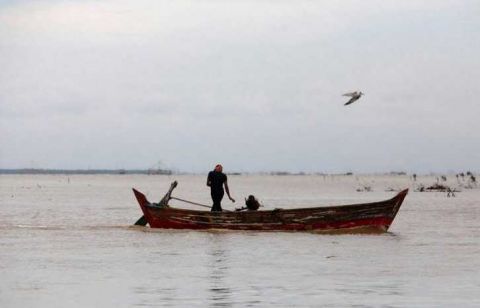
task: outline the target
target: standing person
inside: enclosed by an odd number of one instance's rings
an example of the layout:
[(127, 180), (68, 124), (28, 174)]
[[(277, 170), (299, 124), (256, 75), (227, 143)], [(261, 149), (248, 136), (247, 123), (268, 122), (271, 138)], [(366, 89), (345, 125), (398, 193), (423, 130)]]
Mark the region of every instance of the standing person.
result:
[(227, 180), (227, 176), (222, 172), (223, 168), (221, 164), (216, 165), (214, 170), (209, 172), (206, 185), (211, 188), (211, 196), (213, 201), (213, 205), (211, 211), (222, 211), (221, 205), (221, 201), (224, 195), (224, 191), (223, 186), (225, 186), (225, 190), (227, 193), (229, 199), (233, 202), (235, 201), (230, 194)]

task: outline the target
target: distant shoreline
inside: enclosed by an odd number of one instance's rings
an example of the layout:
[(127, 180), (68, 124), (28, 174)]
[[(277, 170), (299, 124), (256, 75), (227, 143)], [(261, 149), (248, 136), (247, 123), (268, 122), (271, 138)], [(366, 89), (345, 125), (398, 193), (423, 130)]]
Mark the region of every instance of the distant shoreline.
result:
[[(0, 175), (123, 175), (127, 174), (130, 175), (134, 174), (143, 175), (189, 175), (202, 174), (204, 173), (192, 172), (182, 172), (165, 169), (47, 169), (25, 168), (19, 168), (15, 169), (0, 169)], [(414, 173), (400, 171), (380, 172), (358, 173), (349, 172), (339, 173), (309, 172), (268, 171), (261, 171), (259, 172), (227, 172), (228, 175), (259, 175), (282, 176), (344, 176), (377, 175), (400, 176), (412, 176)], [(416, 175), (421, 176), (452, 175), (452, 173), (431, 172), (429, 173), (419, 173)]]
[(107, 174), (135, 174), (158, 175), (170, 175), (175, 173), (172, 170), (162, 169), (153, 169), (155, 170), (147, 169), (132, 169), (128, 170), (124, 169), (43, 169), (25, 168), (20, 169), (0, 169), (0, 174), (23, 174), (27, 175), (44, 174), (75, 175), (84, 175)]
[[(173, 170), (165, 169), (47, 169), (25, 168), (21, 168), (17, 169), (0, 169), (0, 174), (6, 174), (43, 175), (41, 174), (48, 175), (50, 174), (55, 175), (81, 175), (110, 174), (116, 175), (131, 174), (160, 175), (187, 174), (199, 174), (192, 172), (174, 172)], [(261, 175), (284, 176), (292, 176), (315, 175), (323, 176), (334, 175), (353, 176), (354, 172), (338, 173), (306, 172), (273, 171), (272, 171), (265, 172), (227, 172), (228, 175)], [(407, 172), (390, 172), (384, 174), (393, 175), (407, 175)]]

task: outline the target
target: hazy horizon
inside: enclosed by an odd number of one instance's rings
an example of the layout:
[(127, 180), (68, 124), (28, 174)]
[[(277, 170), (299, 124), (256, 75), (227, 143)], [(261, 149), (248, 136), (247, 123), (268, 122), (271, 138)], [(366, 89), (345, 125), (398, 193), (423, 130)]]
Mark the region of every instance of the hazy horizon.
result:
[[(211, 170), (216, 163), (222, 163), (226, 171), (245, 172), (286, 171), (290, 172), (365, 173), (400, 171), (411, 173), (478, 171), (480, 147), (478, 132), (480, 63), (480, 3), (476, 1), (321, 1), (317, 2), (257, 1), (65, 1), (48, 0), (44, 1), (0, 1), (0, 168), (91, 169), (147, 169), (157, 166), (187, 172), (199, 173)], [(362, 90), (366, 95), (350, 106), (343, 105), (348, 99), (342, 93)]]
[[(410, 176), (414, 174), (420, 176), (436, 176), (443, 175), (452, 176), (464, 173), (467, 180), (469, 176), (466, 174), (470, 172), (476, 176), (480, 172), (477, 170), (472, 170), (456, 170), (433, 171), (420, 173), (413, 171), (396, 170), (384, 171), (358, 172), (349, 171), (339, 172), (305, 171), (268, 170), (258, 171), (224, 170), (225, 174), (246, 175), (261, 175), (282, 176), (289, 175), (296, 176), (303, 175), (310, 176), (314, 175), (323, 176), (373, 176), (377, 175), (394, 176), (399, 176), (403, 175)], [(172, 169), (159, 169), (165, 172), (172, 172), (170, 173), (157, 173), (148, 174), (157, 170), (148, 168), (138, 169), (88, 169), (57, 169), (35, 168), (0, 168), (0, 175), (15, 174), (48, 174), (59, 175), (66, 174), (70, 175), (95, 174), (120, 174), (120, 172), (126, 172), (126, 174), (141, 174), (169, 176), (178, 175), (203, 175), (209, 173), (210, 169), (195, 171)]]

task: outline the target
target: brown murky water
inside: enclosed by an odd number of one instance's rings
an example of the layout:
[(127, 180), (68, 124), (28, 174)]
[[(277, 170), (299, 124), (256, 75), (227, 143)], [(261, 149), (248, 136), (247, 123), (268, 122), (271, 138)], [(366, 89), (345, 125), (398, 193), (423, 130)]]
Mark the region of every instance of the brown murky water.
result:
[[(159, 306), (266, 307), (270, 306), (297, 307), (453, 307), (480, 307), (480, 189), (465, 189), (454, 198), (447, 198), (445, 193), (409, 193), (389, 233), (378, 235), (323, 235), (304, 233), (210, 232), (155, 230), (131, 226), (141, 214), (130, 188), (135, 187), (146, 193), (151, 200), (158, 201), (175, 178), (180, 182), (173, 195), (210, 204), (204, 176), (46, 176), (7, 175), (0, 178), (0, 307), (108, 307)], [(395, 192), (384, 192), (388, 188), (412, 187), (413, 183), (407, 176), (280, 176), (229, 176), (232, 193), (239, 200), (252, 192), (269, 208), (340, 204), (379, 200), (393, 196)], [(374, 192), (355, 192), (360, 185), (370, 185)], [(429, 185), (435, 181), (434, 177), (425, 177), (417, 180)], [(231, 203), (223, 201), (224, 208), (234, 208)], [(448, 184), (457, 185), (453, 179)]]

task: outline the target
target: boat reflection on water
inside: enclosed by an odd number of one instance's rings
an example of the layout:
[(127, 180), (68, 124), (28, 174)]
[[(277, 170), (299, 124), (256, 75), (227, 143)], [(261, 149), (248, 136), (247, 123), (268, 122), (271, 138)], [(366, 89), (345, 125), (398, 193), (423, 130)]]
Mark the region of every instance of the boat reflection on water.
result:
[(231, 299), (232, 291), (228, 286), (226, 279), (228, 275), (229, 265), (228, 254), (224, 247), (225, 243), (222, 234), (213, 234), (210, 238), (211, 245), (208, 251), (208, 267), (210, 270), (208, 277), (209, 281), (209, 307), (229, 307), (233, 305)]

